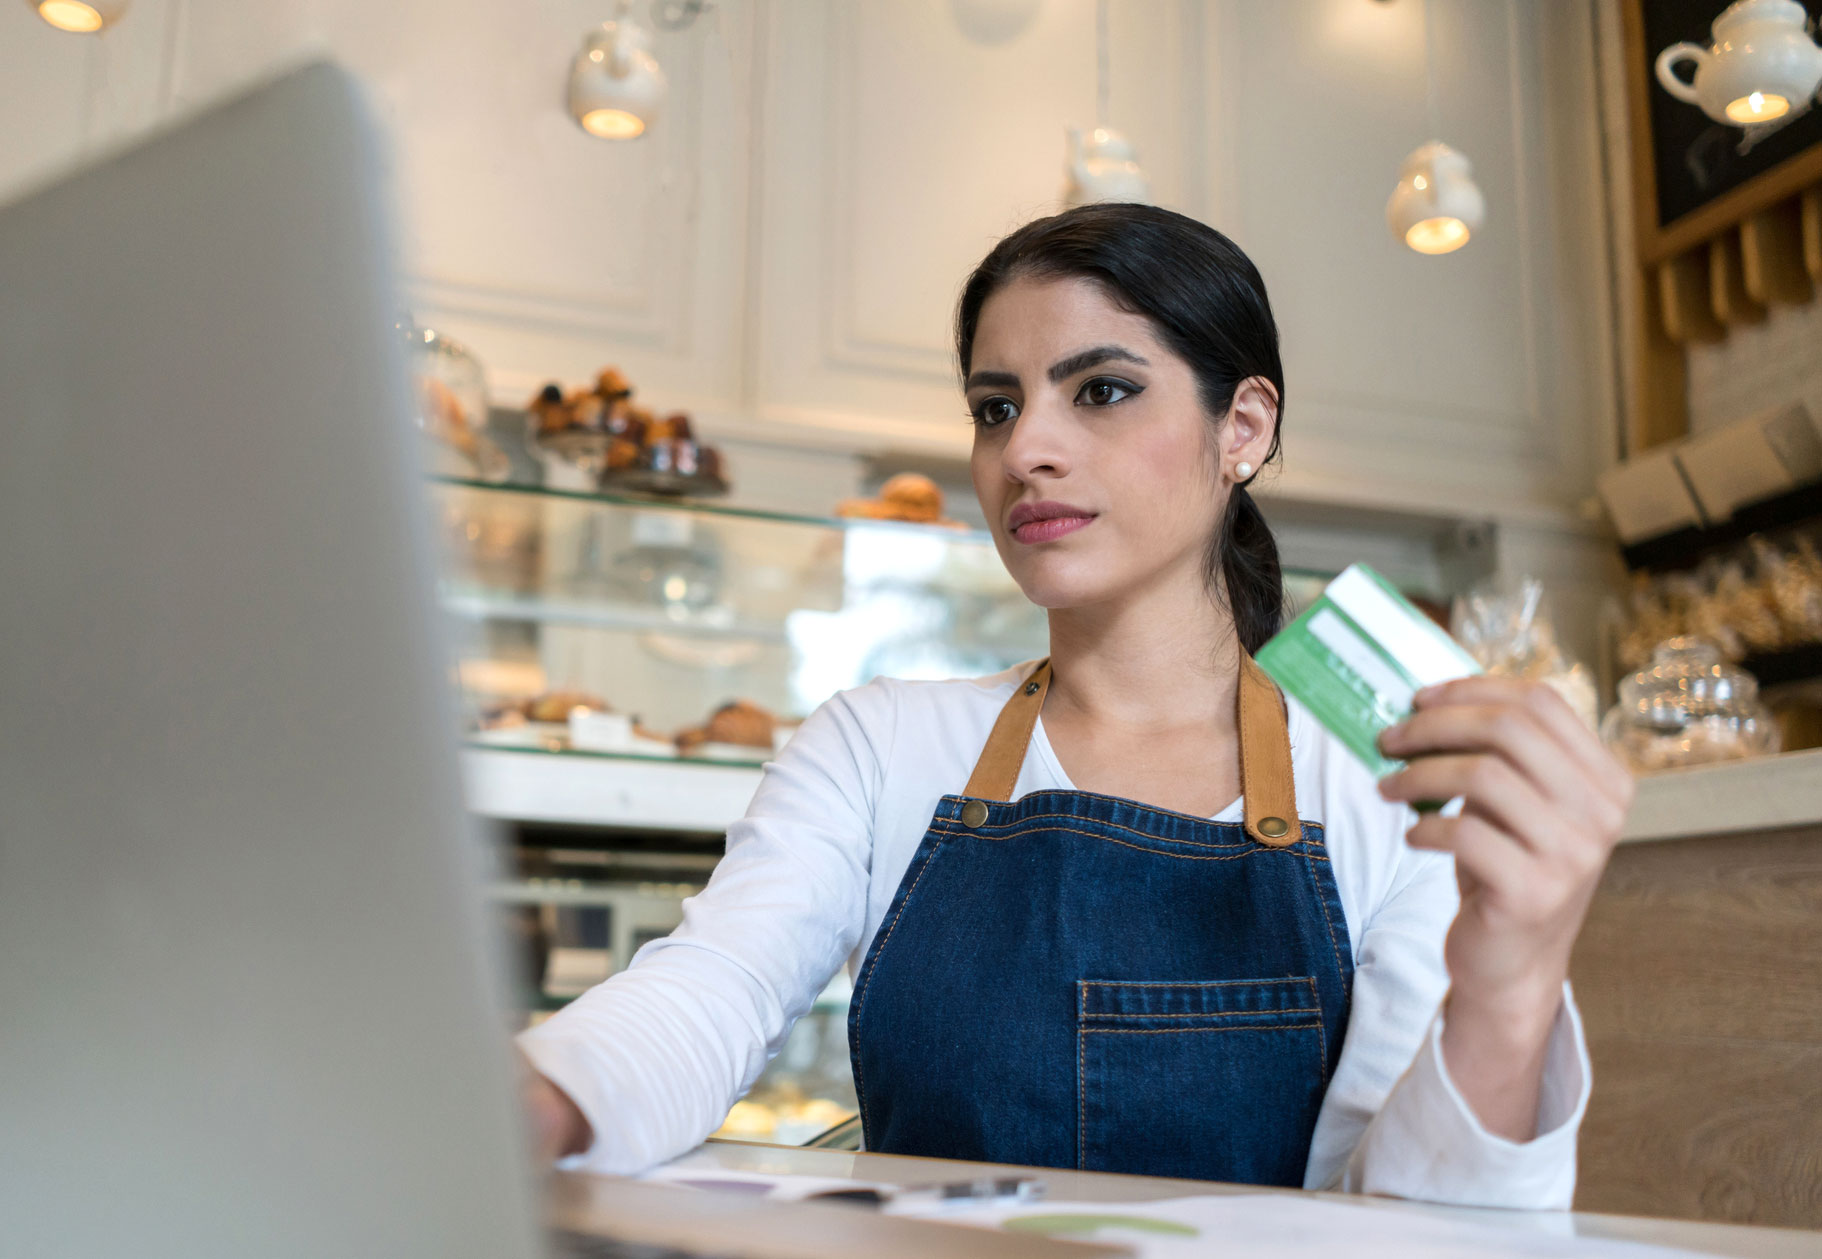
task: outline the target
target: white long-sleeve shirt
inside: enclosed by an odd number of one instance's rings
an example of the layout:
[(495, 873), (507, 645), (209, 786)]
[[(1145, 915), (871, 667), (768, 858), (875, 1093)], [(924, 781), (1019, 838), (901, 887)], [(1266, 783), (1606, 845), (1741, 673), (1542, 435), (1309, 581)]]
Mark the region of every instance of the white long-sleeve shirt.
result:
[[(704, 1139), (750, 1086), (839, 966), (857, 971), (942, 796), (962, 791), (1004, 702), (1033, 666), (1029, 662), (992, 677), (935, 682), (882, 679), (834, 696), (811, 715), (766, 771), (745, 816), (730, 827), (726, 854), (702, 893), (685, 901), (683, 922), (671, 936), (643, 947), (629, 966), (519, 1038), (531, 1063), (575, 1100), (596, 1136), (592, 1147), (567, 1165), (605, 1172), (634, 1173), (683, 1153)], [(1548, 1046), (1535, 1139), (1518, 1144), (1486, 1131), (1449, 1079), (1440, 1047), (1444, 936), (1459, 904), (1452, 856), (1406, 845), (1412, 811), (1381, 799), (1367, 770), (1294, 701), (1289, 723), (1299, 815), (1322, 825), (1356, 964), (1348, 1031), (1314, 1131), (1304, 1185), (1470, 1205), (1567, 1209), (1575, 1183), (1575, 1141), (1589, 1091), (1590, 1071), (1580, 1021), (1568, 989)], [(1039, 719), (1012, 797), (1072, 786), (1057, 760)], [(1213, 820), (1239, 822), (1244, 814), (1237, 800)]]

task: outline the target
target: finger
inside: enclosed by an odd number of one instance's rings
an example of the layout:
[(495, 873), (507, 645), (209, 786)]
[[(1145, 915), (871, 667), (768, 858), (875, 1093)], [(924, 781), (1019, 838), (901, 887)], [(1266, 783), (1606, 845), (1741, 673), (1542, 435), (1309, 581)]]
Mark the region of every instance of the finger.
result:
[(1510, 702), (1480, 705), (1450, 704), (1424, 709), (1384, 733), (1379, 744), (1387, 755), (1409, 759), (1453, 752), (1482, 752), (1503, 757), (1564, 815), (1586, 818), (1597, 830), (1616, 830), (1624, 823), (1623, 809), (1605, 791), (1594, 770), (1559, 741), (1529, 705)]
[(1525, 884), (1532, 862), (1522, 847), (1483, 818), (1468, 815), (1452, 818), (1432, 814), (1423, 817), (1407, 834), (1407, 842), (1413, 847), (1453, 853), (1460, 870), (1492, 889), (1496, 895), (1504, 895)]
[(1383, 798), (1411, 803), (1465, 798), (1465, 809), (1481, 814), (1534, 850), (1545, 851), (1555, 846), (1554, 811), (1534, 785), (1503, 759), (1485, 754), (1439, 754), (1414, 760), (1406, 768), (1379, 781), (1380, 792)]
[(1624, 809), (1630, 805), (1633, 789), (1631, 777), (1609, 753), (1594, 731), (1589, 729), (1554, 689), (1545, 684), (1492, 675), (1475, 675), (1423, 689), (1413, 699), (1418, 712), (1445, 707), (1512, 704), (1522, 707), (1566, 749), (1574, 762), (1587, 768), (1589, 779), (1603, 795)]

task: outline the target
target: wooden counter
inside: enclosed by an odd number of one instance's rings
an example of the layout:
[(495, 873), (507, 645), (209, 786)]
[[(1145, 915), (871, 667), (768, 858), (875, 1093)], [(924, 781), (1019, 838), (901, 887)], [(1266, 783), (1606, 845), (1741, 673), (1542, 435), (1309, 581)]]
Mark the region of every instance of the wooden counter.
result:
[[(1574, 1213), (1451, 1208), (1355, 1195), (1303, 1195), (1375, 1209), (1461, 1220), (1541, 1238), (1581, 1237), (1642, 1242), (1746, 1259), (1811, 1259), (1822, 1250), (1822, 1236), (1804, 1232)], [(1038, 1252), (1035, 1240), (990, 1232), (991, 1246), (969, 1243), (970, 1230), (916, 1221), (893, 1220), (843, 1207), (796, 1204), (774, 1219), (738, 1214), (750, 1198), (721, 1201), (711, 1214), (726, 1218), (714, 1240), (744, 1244), (741, 1254), (800, 1254), (807, 1235), (829, 1243), (826, 1229), (841, 1228), (841, 1249), (872, 1259), (931, 1253), (1017, 1255)], [(677, 1162), (704, 1171), (769, 1172), (914, 1186), (1007, 1172), (1005, 1167), (953, 1161), (712, 1141)], [(672, 1221), (654, 1217), (652, 1194), (666, 1191), (645, 1184), (564, 1172), (553, 1181), (549, 1202), (555, 1221), (567, 1227), (608, 1231), (652, 1241), (706, 1240), (688, 1217), (701, 1217), (704, 1198), (684, 1199), (699, 1209), (687, 1209), (673, 1198)], [(1303, 1194), (1297, 1190), (1034, 1168), (1030, 1173), (1045, 1180), (1051, 1201), (1136, 1202), (1203, 1194), (1256, 1193)], [(939, 1248), (930, 1244), (929, 1229), (953, 1230), (954, 1241)], [(1052, 1254), (1065, 1249), (1048, 1242)]]
[(1627, 838), (1614, 854), (1576, 948), (1572, 971), (1594, 1062), (1594, 1089), (1581, 1140), (1579, 1209), (1822, 1228), (1822, 750), (1661, 775), (1642, 781)]

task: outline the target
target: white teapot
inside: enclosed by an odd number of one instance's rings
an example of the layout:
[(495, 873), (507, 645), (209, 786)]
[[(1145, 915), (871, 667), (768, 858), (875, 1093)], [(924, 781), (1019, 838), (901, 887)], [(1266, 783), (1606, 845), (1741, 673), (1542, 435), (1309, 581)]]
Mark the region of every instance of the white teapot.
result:
[(1117, 130), (1097, 127), (1085, 137), (1079, 127), (1067, 129), (1068, 149), (1064, 203), (1070, 207), (1105, 201), (1149, 202), (1149, 188), (1132, 144)]
[[(1712, 28), (1715, 45), (1709, 49), (1687, 41), (1671, 45), (1658, 54), (1655, 69), (1658, 80), (1671, 95), (1698, 106), (1716, 122), (1743, 125), (1770, 121), (1806, 107), (1822, 83), (1822, 51), (1806, 32), (1806, 9), (1794, 0), (1736, 0), (1715, 19)], [(1678, 77), (1676, 67), (1683, 61), (1695, 62), (1694, 85)]]

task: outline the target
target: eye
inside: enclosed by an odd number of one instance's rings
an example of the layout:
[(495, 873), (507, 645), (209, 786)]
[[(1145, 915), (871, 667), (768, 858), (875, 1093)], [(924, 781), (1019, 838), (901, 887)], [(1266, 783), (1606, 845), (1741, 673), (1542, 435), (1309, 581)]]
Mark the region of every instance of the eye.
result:
[(1012, 400), (1002, 395), (995, 395), (984, 400), (970, 411), (976, 423), (984, 427), (995, 427), (1005, 422), (1017, 418), (1018, 408)]
[(1099, 407), (1113, 405), (1135, 396), (1143, 391), (1142, 387), (1115, 378), (1097, 377), (1084, 383), (1078, 393), (1076, 404)]

